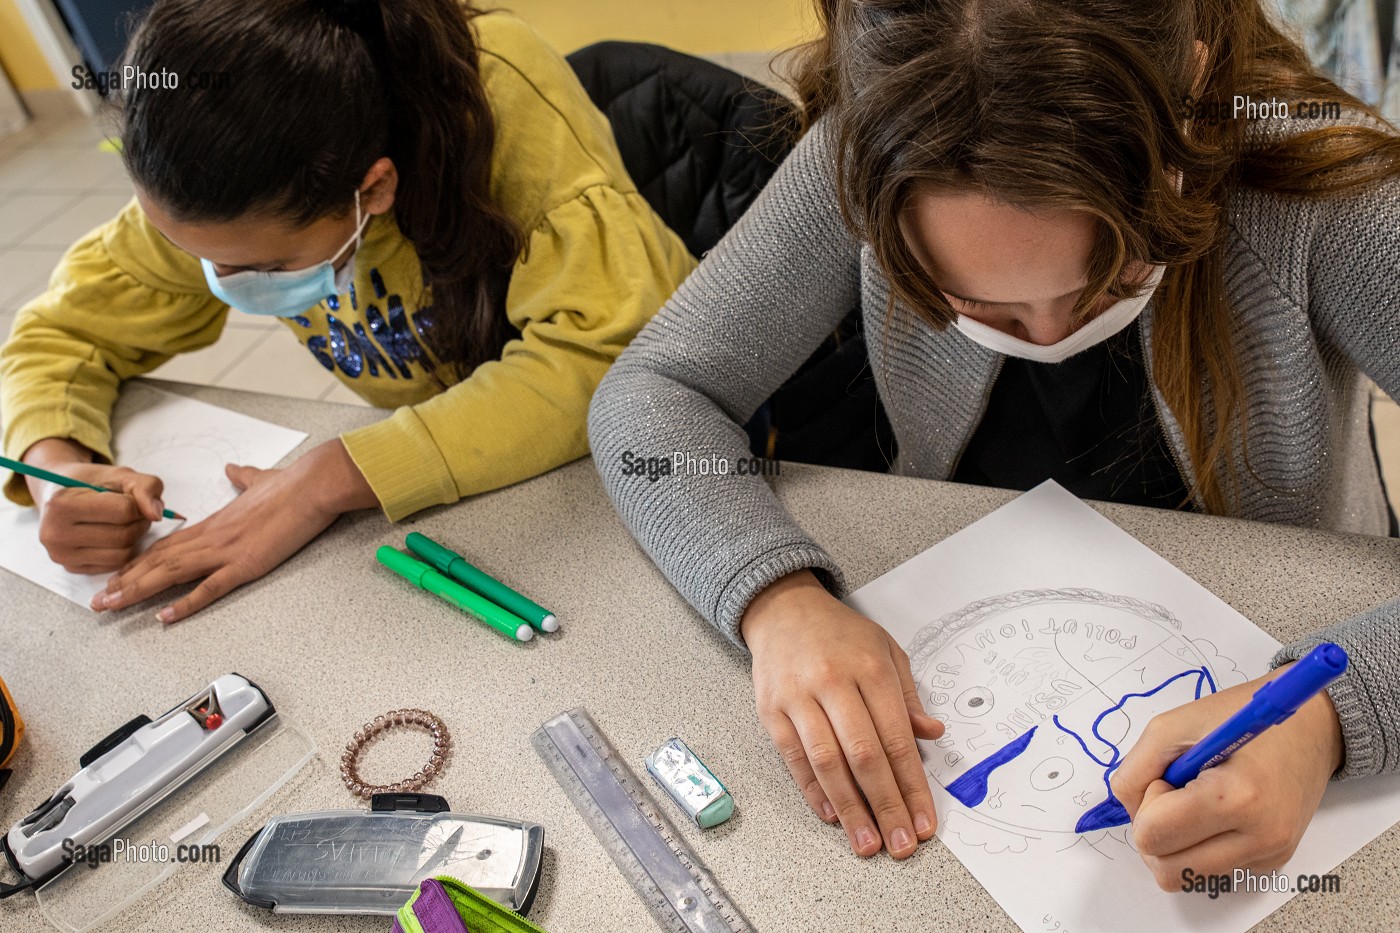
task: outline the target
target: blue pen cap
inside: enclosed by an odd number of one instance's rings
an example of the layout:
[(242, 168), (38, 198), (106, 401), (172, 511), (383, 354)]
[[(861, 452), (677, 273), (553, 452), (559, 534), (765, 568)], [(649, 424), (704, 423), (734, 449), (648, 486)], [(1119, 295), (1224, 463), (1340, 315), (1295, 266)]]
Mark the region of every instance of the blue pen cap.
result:
[(1350, 661), (1344, 649), (1333, 643), (1325, 642), (1318, 645), (1283, 674), (1260, 689), (1255, 695), (1276, 709), (1285, 717), (1293, 714), (1301, 705), (1344, 673)]

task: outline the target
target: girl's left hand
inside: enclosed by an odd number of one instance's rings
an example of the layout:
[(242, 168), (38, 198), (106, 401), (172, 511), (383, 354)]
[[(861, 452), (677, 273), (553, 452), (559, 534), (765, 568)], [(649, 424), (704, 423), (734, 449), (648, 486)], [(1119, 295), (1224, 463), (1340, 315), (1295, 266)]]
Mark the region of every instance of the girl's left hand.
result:
[(1330, 776), (1342, 765), (1344, 747), (1337, 713), (1325, 691), (1304, 704), (1291, 718), (1267, 730), (1220, 765), (1206, 770), (1180, 790), (1160, 779), (1169, 764), (1247, 703), (1256, 689), (1287, 670), (1287, 664), (1261, 678), (1218, 692), (1153, 718), (1112, 777), (1112, 789), (1132, 819), (1135, 845), (1163, 891), (1181, 891), (1187, 868), (1197, 875), (1229, 875), (1237, 868), (1261, 872), (1281, 867), (1293, 854), (1321, 800)]
[(225, 474), (240, 492), (235, 500), (205, 520), (167, 536), (128, 563), (90, 603), (95, 611), (122, 609), (149, 599), (172, 587), (200, 579), (194, 590), (157, 612), (160, 622), (180, 621), (237, 588), (270, 572), (325, 530), (343, 511), (375, 505), (376, 500), (338, 439), (316, 447), (286, 469), (266, 470), (229, 464)]

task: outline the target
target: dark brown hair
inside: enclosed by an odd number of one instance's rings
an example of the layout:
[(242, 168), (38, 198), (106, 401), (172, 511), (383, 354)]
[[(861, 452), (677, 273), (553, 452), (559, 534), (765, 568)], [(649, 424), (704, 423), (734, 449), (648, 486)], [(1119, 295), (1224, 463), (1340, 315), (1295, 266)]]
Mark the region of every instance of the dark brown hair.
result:
[[(972, 189), (1025, 209), (1087, 210), (1100, 224), (1076, 316), (1081, 317), (1104, 296), (1120, 300), (1134, 291), (1120, 277), (1128, 261), (1166, 264), (1167, 271), (1154, 299), (1152, 377), (1183, 431), (1195, 474), (1192, 492), (1212, 513), (1230, 512), (1236, 451), (1248, 469), (1242, 411), (1242, 380), (1231, 338), (1231, 311), (1224, 289), (1225, 202), (1231, 189), (1242, 185), (1285, 195), (1317, 197), (1349, 192), (1400, 173), (1400, 141), (1381, 117), (1313, 69), (1300, 47), (1272, 24), (1259, 0), (1179, 0), (1157, 3), (1098, 0), (817, 0), (825, 35), (805, 48), (797, 82), (808, 126), (827, 111), (834, 123), (841, 204), (849, 227), (870, 243), (897, 299), (938, 328), (957, 316), (910, 248), (899, 223), (916, 195), (937, 189)], [(1199, 119), (1212, 108), (1228, 113), (1234, 95), (1333, 102), (1374, 119), (1374, 127), (1345, 122), (1295, 133), (1249, 134), (1245, 119)], [(1170, 181), (1178, 169), (1184, 176), (1180, 193)]]
[(489, 188), (495, 125), (479, 75), (477, 47), (468, 22), (478, 11), (454, 0), (156, 0), (129, 43), (124, 62), (154, 72), (229, 74), (230, 80), (208, 86), (129, 90), (121, 107), (123, 158), (135, 182), (174, 216), (188, 222), (218, 222), (260, 212), (300, 225), (351, 211), (353, 194), (376, 159), (389, 156), (400, 173), (393, 215), (415, 249), (434, 303), (426, 332), (433, 353), (463, 376), (480, 363), (495, 358), (513, 334), (502, 305), (506, 282), (524, 244), (521, 232), (492, 201)]

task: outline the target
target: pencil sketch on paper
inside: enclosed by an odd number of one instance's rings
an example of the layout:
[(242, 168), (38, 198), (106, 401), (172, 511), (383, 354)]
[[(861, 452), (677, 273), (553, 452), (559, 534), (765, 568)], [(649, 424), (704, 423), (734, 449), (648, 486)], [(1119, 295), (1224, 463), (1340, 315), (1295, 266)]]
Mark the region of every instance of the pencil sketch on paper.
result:
[(137, 437), (114, 451), (119, 462), (138, 472), (160, 477), (165, 480), (164, 501), (176, 504), (191, 523), (202, 520), (226, 505), (236, 494), (236, 489), (224, 477), (225, 464), (239, 463), (246, 445), (242, 436), (236, 433), (227, 436), (211, 431), (195, 431), (184, 435), (168, 432), (149, 437)]
[[(299, 445), (308, 435), (135, 382), (126, 385), (113, 417), (112, 449), (118, 463), (164, 480), (163, 501), (186, 517), (187, 523), (164, 521), (155, 523), (138, 546), (141, 551), (172, 531), (201, 521), (231, 502), (239, 493), (225, 475), (224, 466), (233, 462), (269, 469)], [(73, 575), (51, 561), (39, 541), (39, 517), (33, 510), (0, 502), (0, 566), (86, 607), (94, 595), (105, 587), (109, 574)]]
[(1110, 859), (1130, 844), (1127, 814), (1110, 789), (1111, 775), (1153, 715), (1248, 679), (1232, 659), (1221, 655), (1209, 640), (1184, 636), (1180, 620), (1162, 606), (1132, 597), (1078, 588), (1019, 590), (979, 600), (922, 627), (907, 649), (921, 701), (947, 728), (925, 759), (926, 770), (963, 808), (945, 817), (945, 829), (965, 844), (994, 852), (1087, 847)]
[[(1024, 931), (1115, 931), (1130, 923), (1136, 933), (1243, 933), (1294, 895), (1287, 892), (1261, 892), (1211, 900), (1162, 891), (1135, 848), (1134, 829), (1110, 793), (1110, 782), (1154, 715), (1264, 675), (1280, 643), (1151, 549), (1055, 483), (1046, 482), (889, 570), (847, 597), (847, 604), (882, 625), (909, 655), (920, 703), (948, 726), (940, 740), (919, 742), (939, 816), (938, 837)], [(1371, 777), (1364, 789), (1333, 783), (1283, 876), (1329, 871), (1400, 817), (1400, 775)]]

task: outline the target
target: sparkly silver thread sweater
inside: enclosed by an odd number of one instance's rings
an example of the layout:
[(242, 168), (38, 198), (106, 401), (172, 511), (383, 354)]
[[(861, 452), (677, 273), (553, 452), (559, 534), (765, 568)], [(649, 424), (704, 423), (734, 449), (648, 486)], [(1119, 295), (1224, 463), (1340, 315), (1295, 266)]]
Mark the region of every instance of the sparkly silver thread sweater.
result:
[[(862, 308), (873, 373), (899, 442), (896, 473), (946, 480), (976, 427), (1002, 358), (948, 328), (937, 332), (901, 308), (887, 318), (888, 283), (868, 247), (852, 237), (839, 214), (828, 128), (821, 122), (796, 148), (752, 207), (614, 364), (594, 397), (588, 422), (595, 463), (622, 519), (681, 595), (739, 645), (738, 623), (751, 598), (777, 578), (810, 567), (839, 596), (846, 591), (840, 568), (793, 521), (761, 478), (735, 474), (650, 483), (628, 471), (630, 457), (669, 457), (674, 451), (732, 462), (749, 456), (741, 423), (807, 358), (853, 306)], [(1288, 200), (1246, 189), (1232, 195), (1225, 274), (1243, 373), (1252, 475), (1241, 475), (1236, 517), (1383, 536), (1387, 529), (1383, 495), (1369, 444), (1366, 375), (1400, 399), (1400, 179), (1360, 195), (1323, 202)], [(1346, 747), (1343, 777), (1400, 769), (1400, 599), (1283, 648), (1273, 663), (1297, 658), (1324, 638), (1341, 644), (1352, 657), (1352, 668), (1330, 691), (1341, 718)], [(1158, 396), (1157, 415), (1189, 485), (1193, 474), (1179, 427)], [(1152, 304), (1142, 315), (1144, 358), (1151, 361)]]

